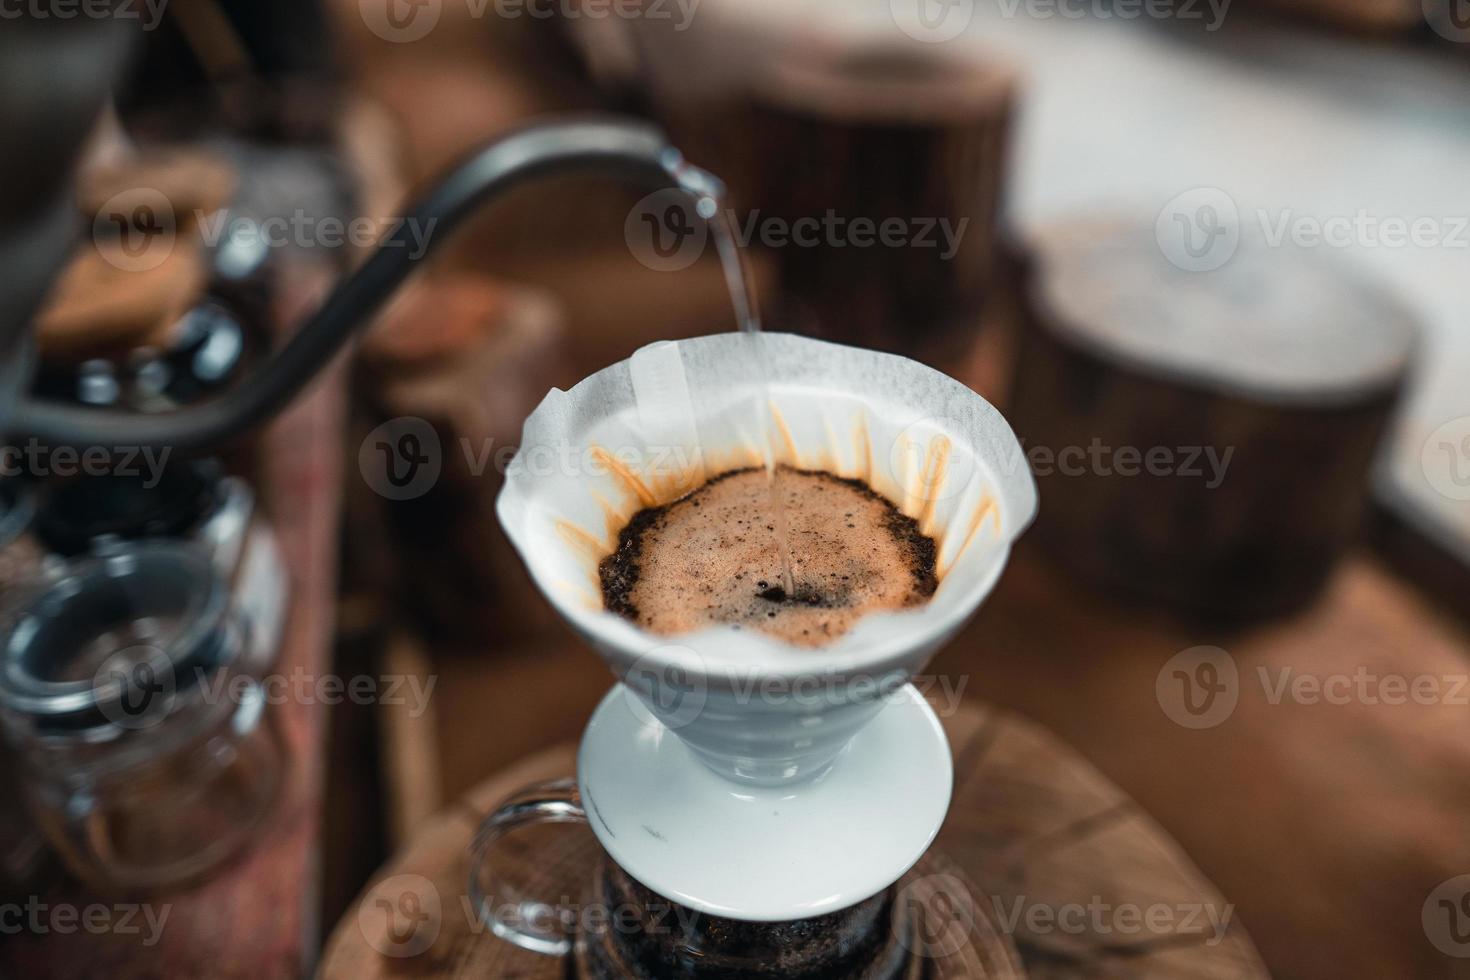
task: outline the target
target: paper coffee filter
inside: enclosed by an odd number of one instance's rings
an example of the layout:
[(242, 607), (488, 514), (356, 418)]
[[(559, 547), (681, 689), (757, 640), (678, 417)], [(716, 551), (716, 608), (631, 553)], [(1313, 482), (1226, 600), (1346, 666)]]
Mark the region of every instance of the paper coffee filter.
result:
[[(786, 334), (718, 335), (651, 345), (564, 391), (552, 390), (525, 423), (522, 442), (497, 503), (500, 520), (538, 585), (562, 615), (596, 643), (635, 655), (648, 651), (703, 672), (812, 669), (817, 657), (822, 671), (919, 669), (904, 656), (958, 628), (994, 585), (1013, 541), (1034, 517), (1037, 493), (1020, 445), (997, 409), (959, 382), (910, 359)], [(864, 617), (850, 632), (818, 651), (793, 646), (764, 633), (714, 628), (676, 637), (654, 636), (604, 609), (597, 566), (616, 546), (619, 532), (639, 509), (671, 502), (729, 468), (764, 465), (768, 450), (779, 463), (862, 479), (918, 523), (937, 543), (940, 586), (930, 603), (916, 609)]]

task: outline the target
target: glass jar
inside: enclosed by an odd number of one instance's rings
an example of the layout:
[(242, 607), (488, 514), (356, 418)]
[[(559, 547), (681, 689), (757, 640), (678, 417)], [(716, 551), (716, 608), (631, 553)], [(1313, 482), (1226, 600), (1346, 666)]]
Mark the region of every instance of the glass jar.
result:
[(199, 879), (241, 851), (258, 836), (285, 783), (286, 749), (262, 683), (269, 661), (249, 639), (249, 628), (207, 553), (195, 545), (149, 541), (69, 563), (49, 586), (17, 610), (0, 646), (0, 720), (18, 757), (27, 805), (52, 846), (76, 875), (102, 892), (163, 889)]
[[(42, 551), (30, 532), (34, 513), (34, 498), (29, 486), (12, 477), (0, 479), (0, 619), (39, 583), (43, 565)], [(7, 745), (0, 744), (0, 896), (7, 897), (24, 893), (43, 865), (46, 853), (45, 845), (19, 799), (19, 780), (16, 757)]]
[(589, 820), (574, 779), (535, 784), (515, 794), (483, 822), (472, 847), (468, 894), (471, 909), (497, 937), (529, 951), (565, 959), (568, 980), (709, 980), (843, 977), (849, 980), (918, 980), (929, 973), (921, 951), (922, 912), (895, 885), (848, 908), (792, 921), (743, 921), (699, 912), (662, 897), (637, 881), (594, 845), (579, 895), (555, 897), (544, 893), (553, 880), (545, 871), (565, 849), (544, 836), (516, 839), (530, 831), (560, 828), (563, 834), (584, 834)]
[(228, 582), (237, 612), (245, 618), (255, 656), (272, 657), (280, 642), (286, 613), (287, 577), (272, 526), (256, 504), (255, 492), (245, 480), (227, 474), (218, 459), (194, 459), (170, 463), (153, 472), (76, 477), (47, 484), (36, 508), (35, 536), (49, 552), (73, 558), (157, 539), (194, 543), (209, 553), (216, 572)]
[(13, 477), (2, 477), (0, 481), (0, 613), (41, 573), (42, 551), (31, 532), (35, 510), (34, 496), (29, 487)]

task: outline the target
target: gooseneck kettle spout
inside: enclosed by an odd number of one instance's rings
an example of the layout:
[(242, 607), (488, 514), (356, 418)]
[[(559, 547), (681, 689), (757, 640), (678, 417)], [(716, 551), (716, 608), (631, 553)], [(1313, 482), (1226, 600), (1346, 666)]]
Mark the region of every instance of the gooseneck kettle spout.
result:
[[(22, 400), (8, 429), (13, 436), (31, 437), (52, 445), (166, 447), (182, 453), (218, 448), (276, 413), (292, 400), (322, 369), (353, 333), (364, 325), (422, 260), (480, 205), (523, 181), (550, 175), (577, 171), (604, 173), (659, 188), (676, 186), (681, 160), (658, 129), (637, 120), (591, 117), (533, 125), (503, 137), (480, 149), (436, 185), (380, 243), (368, 261), (342, 281), (275, 357), (225, 394), (207, 402), (154, 415), (92, 409), (42, 400)], [(434, 228), (423, 248), (406, 248), (414, 228)]]

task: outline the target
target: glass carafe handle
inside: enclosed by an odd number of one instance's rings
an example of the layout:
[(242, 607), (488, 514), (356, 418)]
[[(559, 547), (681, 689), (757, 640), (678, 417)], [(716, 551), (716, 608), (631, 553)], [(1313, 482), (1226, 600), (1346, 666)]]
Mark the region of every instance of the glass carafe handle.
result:
[[(498, 937), (527, 950), (551, 956), (563, 956), (571, 951), (575, 931), (564, 908), (556, 904), (567, 897), (531, 895), (523, 882), (518, 882), (509, 861), (497, 856), (497, 845), (515, 831), (537, 824), (588, 824), (575, 779), (568, 778), (532, 785), (518, 792), (484, 821), (473, 844), (468, 892), (477, 915)], [(536, 865), (522, 858), (520, 862), (526, 877), (533, 875)]]

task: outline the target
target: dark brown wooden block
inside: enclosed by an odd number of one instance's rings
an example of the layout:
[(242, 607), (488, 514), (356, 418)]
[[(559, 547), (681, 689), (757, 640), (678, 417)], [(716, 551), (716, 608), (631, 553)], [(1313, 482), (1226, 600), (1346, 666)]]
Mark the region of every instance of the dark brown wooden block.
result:
[(466, 640), (527, 638), (553, 625), (548, 605), (536, 599), (519, 560), (502, 533), (493, 508), (504, 471), (518, 445), (523, 419), (563, 375), (566, 343), (560, 306), (547, 294), (469, 276), (445, 276), (409, 287), (387, 310), (364, 345), (365, 376), (376, 414), (390, 428), (368, 435), (366, 466), (377, 478), (381, 460), (374, 452), (400, 438), (394, 424), (412, 425), (439, 476), (381, 501), (395, 550), (397, 596), (432, 637)]
[(934, 358), (952, 352), (983, 300), (995, 272), (997, 225), (1017, 76), (1009, 63), (974, 49), (886, 39), (808, 50), (761, 65), (735, 90), (719, 94), (660, 91), (655, 98), (671, 138), (691, 160), (720, 176), (730, 188), (739, 234), (775, 256), (780, 301), (766, 319), (780, 329)]
[(1212, 271), (1189, 271), (1170, 262), (1152, 227), (1098, 221), (1057, 226), (1039, 237), (1027, 291), (1027, 312), (1010, 413), (1040, 484), (1042, 505), (1036, 532), (1052, 552), (1087, 578), (1230, 620), (1290, 609), (1313, 596), (1336, 559), (1360, 529), (1375, 451), (1407, 372), (1415, 335), (1412, 318), (1398, 303), (1334, 256), (1246, 236), (1229, 260)]

